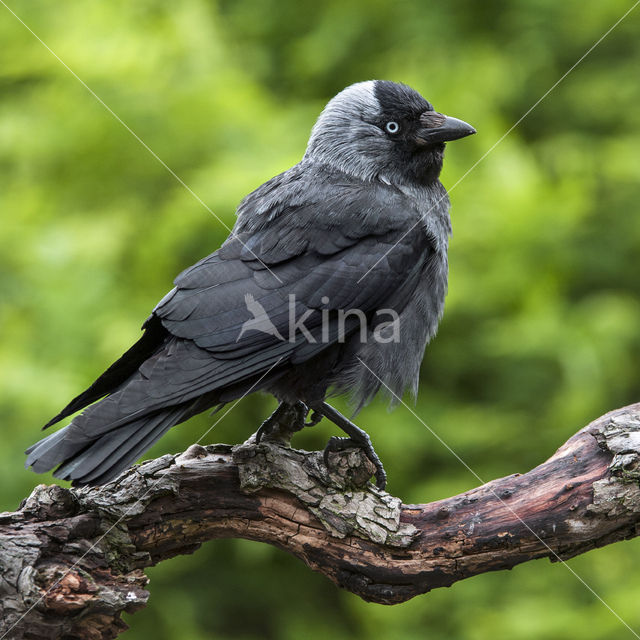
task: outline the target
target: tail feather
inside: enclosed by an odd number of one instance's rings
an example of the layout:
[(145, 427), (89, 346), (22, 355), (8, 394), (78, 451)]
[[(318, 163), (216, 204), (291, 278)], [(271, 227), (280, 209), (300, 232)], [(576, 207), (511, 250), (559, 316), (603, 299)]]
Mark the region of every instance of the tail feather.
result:
[(80, 455), (59, 467), (53, 475), (62, 479), (73, 481), (74, 485), (91, 484), (102, 484), (114, 478), (136, 461), (139, 456), (156, 442), (168, 430), (183, 418), (185, 407), (176, 407), (122, 426), (102, 437)]
[(153, 429), (135, 446), (123, 453), (115, 459), (110, 458), (106, 459), (90, 473), (81, 478), (75, 479), (73, 481), (74, 486), (89, 485), (100, 485), (112, 480), (129, 467), (167, 431), (174, 423), (173, 419), (169, 420), (165, 419)]
[[(250, 364), (229, 360), (219, 360), (189, 341), (177, 338), (166, 340), (126, 381), (120, 378), (151, 343), (132, 353), (133, 359), (105, 374), (103, 387), (99, 381), (62, 411), (56, 419), (64, 416), (109, 389), (106, 397), (88, 407), (65, 427), (41, 440), (27, 449), (26, 466), (39, 473), (55, 470), (53, 475), (77, 485), (97, 485), (110, 481), (131, 464), (170, 428), (196, 414), (240, 397), (263, 386), (284, 373), (280, 370), (256, 378), (263, 368), (274, 357), (273, 353), (252, 355)], [(110, 388), (117, 379), (118, 387)]]
[(94, 441), (82, 451), (68, 459), (55, 470), (54, 476), (66, 480), (73, 480), (85, 477), (98, 469), (108, 461), (110, 466), (120, 458), (115, 452), (123, 447), (128, 445), (130, 440), (138, 441), (138, 437), (146, 434), (146, 429), (142, 428), (138, 431), (140, 421), (136, 421), (118, 428)]
[[(67, 446), (65, 441), (69, 427), (65, 428), (53, 433), (32, 445), (24, 452), (29, 455), (24, 463), (26, 468), (31, 466), (36, 473), (43, 473), (49, 471), (61, 461), (60, 454), (60, 450), (61, 446)], [(76, 454), (80, 452), (81, 447), (76, 450)]]
[(102, 430), (95, 438), (73, 438), (72, 423), (28, 448), (26, 466), (39, 473), (48, 471), (59, 465), (53, 475), (64, 480), (71, 480), (75, 486), (103, 484), (113, 479), (138, 459), (140, 455), (149, 448), (171, 427), (193, 415), (194, 402), (172, 407), (134, 420), (112, 430)]

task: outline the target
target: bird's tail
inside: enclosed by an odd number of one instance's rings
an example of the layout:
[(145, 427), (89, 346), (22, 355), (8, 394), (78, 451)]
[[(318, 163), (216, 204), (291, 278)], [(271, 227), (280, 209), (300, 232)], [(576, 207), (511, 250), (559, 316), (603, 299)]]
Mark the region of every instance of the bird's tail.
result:
[(74, 486), (103, 484), (113, 479), (134, 462), (141, 454), (152, 446), (169, 428), (193, 415), (193, 403), (186, 403), (158, 411), (98, 434), (92, 439), (73, 430), (73, 423), (41, 440), (26, 450), (28, 455), (25, 466), (31, 466), (35, 472), (40, 473), (48, 471), (59, 465), (53, 475), (59, 478), (72, 481)]

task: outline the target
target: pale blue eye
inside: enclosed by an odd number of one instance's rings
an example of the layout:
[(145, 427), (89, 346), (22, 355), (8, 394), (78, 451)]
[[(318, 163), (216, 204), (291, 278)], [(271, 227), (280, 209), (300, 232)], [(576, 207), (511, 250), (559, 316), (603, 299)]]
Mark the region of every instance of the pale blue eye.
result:
[(399, 130), (400, 128), (398, 123), (394, 121), (389, 121), (385, 126), (386, 131), (391, 134), (396, 134)]

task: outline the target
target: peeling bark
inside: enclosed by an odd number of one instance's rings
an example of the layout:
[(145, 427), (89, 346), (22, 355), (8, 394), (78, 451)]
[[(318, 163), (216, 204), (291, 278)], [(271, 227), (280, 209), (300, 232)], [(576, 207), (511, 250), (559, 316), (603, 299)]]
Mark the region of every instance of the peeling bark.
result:
[(463, 494), (428, 504), (407, 505), (369, 483), (374, 468), (358, 449), (331, 453), (326, 467), (320, 453), (292, 450), (276, 440), (256, 444), (252, 439), (241, 445), (192, 446), (180, 456), (167, 455), (131, 468), (112, 483), (99, 488), (68, 489), (40, 484), (15, 512), (0, 513), (0, 638), (31, 640), (49, 638), (113, 639), (126, 628), (119, 615), (145, 607), (149, 595), (143, 569), (171, 557), (195, 551), (202, 542), (217, 538), (237, 537), (268, 542), (298, 557), (314, 570), (368, 601), (393, 604), (480, 573), (505, 569), (535, 558), (566, 559), (596, 547), (638, 535), (640, 515), (640, 403), (611, 412), (582, 429), (545, 462), (527, 473), (498, 479)]

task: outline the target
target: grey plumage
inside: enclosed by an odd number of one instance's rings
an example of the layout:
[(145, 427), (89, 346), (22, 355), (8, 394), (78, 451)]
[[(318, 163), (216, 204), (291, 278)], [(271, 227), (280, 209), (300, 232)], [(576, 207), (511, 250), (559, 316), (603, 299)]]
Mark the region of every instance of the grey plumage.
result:
[[(358, 409), (385, 386), (398, 396), (409, 387), (415, 394), (424, 347), (434, 334), (442, 313), (447, 284), (447, 250), (450, 225), (447, 194), (439, 180), (445, 142), (475, 132), (468, 124), (436, 113), (428, 102), (409, 87), (389, 82), (371, 81), (350, 86), (331, 100), (314, 125), (305, 156), (298, 165), (266, 182), (240, 202), (235, 229), (220, 249), (177, 276), (174, 289), (161, 300), (143, 326), (143, 338), (48, 424), (52, 424), (87, 406), (69, 425), (28, 448), (26, 465), (41, 473), (59, 465), (54, 475), (78, 484), (101, 484), (121, 473), (172, 426), (200, 412), (258, 390), (269, 391), (283, 403), (316, 406), (330, 393), (350, 393)], [(359, 310), (367, 322), (362, 332), (357, 317), (340, 317), (344, 310)], [(291, 306), (296, 319), (303, 317), (305, 330), (291, 334)], [(380, 310), (397, 315), (396, 325), (385, 324)], [(259, 330), (260, 318), (267, 318), (268, 329)]]

